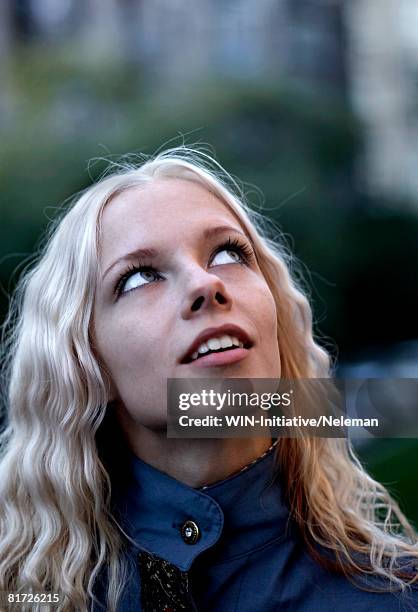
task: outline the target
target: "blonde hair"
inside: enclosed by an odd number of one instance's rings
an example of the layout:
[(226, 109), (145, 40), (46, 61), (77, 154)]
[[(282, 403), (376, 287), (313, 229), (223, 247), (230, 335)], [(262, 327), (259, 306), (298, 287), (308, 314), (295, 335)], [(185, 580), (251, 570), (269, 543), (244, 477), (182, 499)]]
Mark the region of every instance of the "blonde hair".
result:
[[(59, 611), (88, 610), (96, 579), (106, 565), (108, 574), (107, 609), (115, 612), (126, 574), (123, 556), (125, 536), (113, 517), (110, 504), (111, 484), (97, 441), (108, 400), (106, 379), (91, 346), (91, 324), (97, 271), (101, 214), (107, 203), (119, 192), (158, 178), (179, 178), (200, 182), (223, 201), (237, 217), (253, 243), (260, 267), (277, 303), (278, 333), (283, 378), (325, 378), (331, 375), (330, 355), (313, 339), (311, 306), (292, 268), (292, 258), (277, 236), (268, 236), (268, 221), (248, 205), (241, 186), (205, 152), (181, 146), (162, 152), (140, 164), (128, 160), (112, 166), (112, 171), (77, 197), (68, 211), (55, 222), (34, 266), (20, 279), (5, 326), (4, 349), (8, 421), (1, 438), (0, 489), (0, 591), (30, 588), (63, 593), (66, 598)], [(405, 557), (417, 559), (416, 534), (388, 492), (365, 472), (347, 440), (316, 438), (282, 438), (277, 447), (277, 457), (291, 511), (312, 554), (322, 562), (327, 560), (318, 553), (318, 544), (335, 553), (333, 568), (350, 576), (371, 573), (389, 579), (390, 584), (404, 589), (409, 582), (398, 570), (398, 562)], [(363, 555), (367, 562), (360, 564), (358, 555)]]

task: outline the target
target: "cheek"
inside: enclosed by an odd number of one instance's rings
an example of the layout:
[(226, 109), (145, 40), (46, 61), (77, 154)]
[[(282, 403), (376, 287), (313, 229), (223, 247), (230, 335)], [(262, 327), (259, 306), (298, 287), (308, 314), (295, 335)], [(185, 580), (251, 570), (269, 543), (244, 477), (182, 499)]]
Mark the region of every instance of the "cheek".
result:
[[(101, 361), (115, 386), (119, 388), (128, 381), (132, 380), (134, 372), (138, 376), (138, 367), (140, 363), (143, 370), (152, 355), (150, 348), (152, 344), (151, 340), (138, 323), (132, 324), (125, 317), (121, 316), (120, 317), (110, 318), (96, 326), (95, 333), (96, 345)], [(148, 355), (148, 359), (144, 358)]]
[(156, 319), (139, 320), (137, 313), (133, 315), (119, 312), (117, 316), (107, 319), (106, 324), (97, 329), (98, 346), (102, 362), (108, 375), (112, 397), (120, 402), (124, 409), (133, 419), (146, 424), (154, 425), (161, 417), (160, 412), (156, 410), (156, 406), (164, 408), (166, 400), (166, 385), (163, 376), (166, 372), (164, 361), (166, 353), (162, 347), (163, 342), (160, 327)]
[(256, 291), (253, 291), (252, 301), (254, 305), (254, 312), (258, 315), (257, 317), (260, 323), (264, 328), (268, 328), (270, 334), (274, 331), (277, 338), (277, 310), (275, 301), (269, 287), (264, 279), (259, 279), (259, 283)]
[(258, 287), (258, 291), (254, 292), (252, 302), (255, 315), (255, 322), (265, 351), (264, 355), (272, 363), (276, 363), (280, 365), (280, 349), (278, 339), (277, 308), (276, 303), (268, 285), (265, 281), (260, 279), (260, 283)]
[(137, 326), (133, 327), (119, 327), (118, 332), (109, 337), (106, 349), (107, 357), (106, 362), (117, 377), (128, 378), (134, 374), (142, 377), (142, 373), (146, 374), (145, 370), (152, 365), (155, 360), (155, 352), (156, 342), (146, 334)]
[(116, 400), (119, 413), (132, 426), (133, 422), (153, 428), (161, 426), (164, 420), (166, 401), (166, 384), (157, 377), (162, 376), (161, 359), (152, 348), (155, 344), (148, 339), (140, 335), (138, 329), (136, 333), (124, 334), (115, 339), (113, 343), (106, 346), (106, 368), (110, 378), (110, 390), (112, 399)]

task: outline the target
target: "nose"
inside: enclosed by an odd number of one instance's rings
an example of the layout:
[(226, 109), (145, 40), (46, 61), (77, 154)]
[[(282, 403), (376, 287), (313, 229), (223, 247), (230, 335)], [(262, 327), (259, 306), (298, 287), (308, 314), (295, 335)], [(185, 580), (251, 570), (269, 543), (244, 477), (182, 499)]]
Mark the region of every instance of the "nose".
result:
[(200, 272), (194, 273), (192, 278), (189, 282), (186, 292), (184, 302), (182, 308), (182, 319), (189, 319), (204, 311), (214, 310), (214, 312), (219, 311), (228, 312), (232, 306), (232, 296), (231, 296), (222, 280), (215, 275), (200, 269)]

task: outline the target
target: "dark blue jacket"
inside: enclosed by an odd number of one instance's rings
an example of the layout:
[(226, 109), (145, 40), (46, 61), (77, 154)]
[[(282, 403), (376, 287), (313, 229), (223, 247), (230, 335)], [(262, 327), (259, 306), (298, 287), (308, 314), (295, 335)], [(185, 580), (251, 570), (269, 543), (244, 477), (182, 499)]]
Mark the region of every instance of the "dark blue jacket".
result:
[[(155, 469), (132, 455), (128, 481), (117, 493), (116, 511), (126, 531), (136, 543), (129, 553), (131, 575), (120, 603), (119, 612), (141, 612), (141, 600), (140, 556), (143, 551), (169, 562), (187, 582), (190, 598), (188, 607), (169, 606), (165, 610), (176, 612), (181, 609), (214, 612), (274, 612), (282, 610), (296, 612), (411, 612), (418, 609), (418, 588), (413, 588), (409, 594), (367, 592), (355, 586), (345, 577), (325, 569), (311, 558), (293, 522), (289, 520), (289, 510), (283, 498), (278, 478), (273, 482), (274, 453), (270, 452), (242, 473), (201, 490), (194, 489)], [(163, 612), (159, 605), (156, 601), (154, 611)]]

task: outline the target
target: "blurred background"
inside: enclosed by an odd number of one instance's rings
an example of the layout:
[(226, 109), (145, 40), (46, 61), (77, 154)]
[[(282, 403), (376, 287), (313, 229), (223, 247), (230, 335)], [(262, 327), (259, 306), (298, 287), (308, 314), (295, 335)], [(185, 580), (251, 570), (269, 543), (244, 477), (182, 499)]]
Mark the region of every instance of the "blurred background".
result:
[[(317, 336), (339, 359), (339, 375), (357, 377), (418, 377), (418, 5), (415, 0), (99, 0), (2, 0), (0, 4), (0, 263), (0, 314), (3, 318), (22, 263), (39, 242), (39, 238), (60, 205), (75, 192), (87, 186), (104, 169), (100, 157), (115, 159), (126, 152), (154, 153), (159, 147), (208, 142), (220, 163), (245, 182), (249, 200), (279, 224), (302, 265), (311, 294)], [(381, 439), (359, 445), (361, 458), (371, 472), (388, 486), (406, 513), (418, 525), (418, 439)]]

